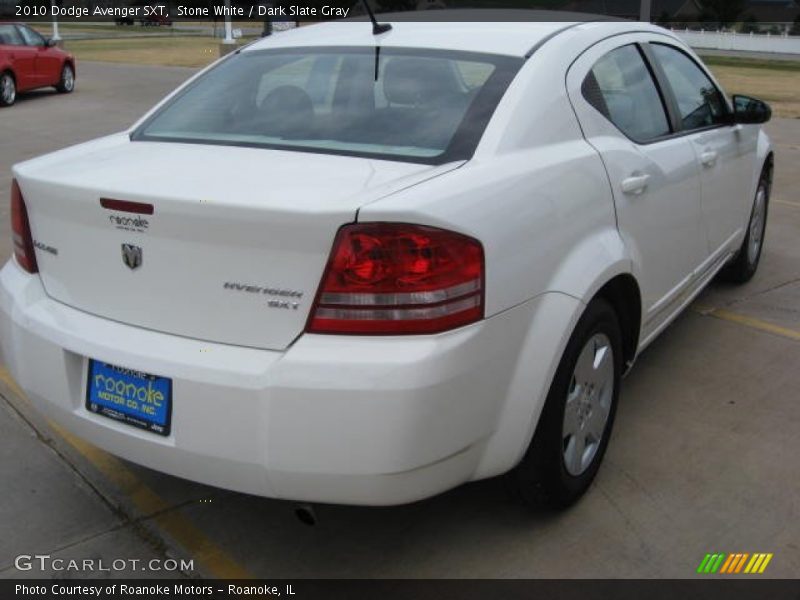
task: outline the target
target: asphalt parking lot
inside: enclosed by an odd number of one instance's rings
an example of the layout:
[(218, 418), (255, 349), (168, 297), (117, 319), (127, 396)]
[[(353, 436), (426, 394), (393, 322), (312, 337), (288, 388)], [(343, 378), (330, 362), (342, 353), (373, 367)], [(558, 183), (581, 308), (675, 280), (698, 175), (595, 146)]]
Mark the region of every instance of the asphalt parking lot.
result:
[[(13, 564), (19, 554), (49, 554), (66, 558), (141, 559), (172, 557), (195, 559), (187, 576), (467, 578), (476, 577), (692, 577), (706, 552), (774, 552), (774, 557), (763, 577), (798, 577), (800, 571), (800, 212), (800, 120), (774, 120), (768, 127), (777, 148), (776, 177), (762, 267), (752, 282), (740, 288), (715, 283), (642, 356), (624, 386), (613, 439), (595, 486), (577, 506), (562, 514), (531, 512), (514, 503), (500, 479), (468, 485), (434, 499), (402, 507), (376, 509), (318, 506), (319, 525), (311, 528), (293, 518), (293, 505), (206, 487), (160, 474), (117, 459), (57, 429), (34, 412), (0, 364), (0, 480), (5, 493), (0, 509), (0, 578), (53, 575), (48, 571), (18, 571)], [(79, 65), (77, 91), (68, 97), (46, 91), (23, 95), (15, 107), (0, 110), (0, 259), (4, 262), (11, 252), (8, 195), (12, 163), (123, 128), (193, 71), (189, 69), (85, 63)], [(127, 570), (107, 575), (157, 576), (161, 573)]]

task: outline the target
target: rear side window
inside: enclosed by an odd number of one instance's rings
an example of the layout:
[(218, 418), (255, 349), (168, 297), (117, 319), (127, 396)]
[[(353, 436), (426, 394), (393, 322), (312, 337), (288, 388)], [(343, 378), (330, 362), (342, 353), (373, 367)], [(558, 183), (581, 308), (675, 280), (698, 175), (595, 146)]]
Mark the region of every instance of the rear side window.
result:
[(684, 130), (693, 130), (725, 123), (727, 111), (726, 105), (722, 95), (711, 80), (691, 58), (675, 48), (661, 44), (650, 44), (655, 56), (662, 68), (676, 98)]
[(648, 142), (671, 133), (666, 111), (661, 97), (651, 74), (638, 48), (634, 45), (628, 45), (616, 49), (602, 57), (594, 66), (584, 81), (582, 89), (584, 97), (591, 104), (627, 136), (637, 142)]
[(0, 45), (11, 45), (18, 46), (25, 45), (15, 26), (11, 24), (0, 24)]

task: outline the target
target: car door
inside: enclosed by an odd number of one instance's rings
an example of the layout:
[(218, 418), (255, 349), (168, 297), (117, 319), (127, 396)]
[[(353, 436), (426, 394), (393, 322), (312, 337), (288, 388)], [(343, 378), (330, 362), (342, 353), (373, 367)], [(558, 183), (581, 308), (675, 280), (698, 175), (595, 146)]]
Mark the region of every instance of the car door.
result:
[(640, 285), (643, 303), (643, 335), (647, 335), (668, 319), (681, 302), (691, 283), (693, 273), (706, 257), (707, 247), (701, 218), (699, 168), (690, 142), (686, 137), (676, 136), (675, 125), (667, 109), (665, 99), (648, 65), (639, 35), (630, 34), (603, 41), (590, 48), (574, 62), (567, 76), (568, 93), (586, 139), (600, 153), (608, 174), (616, 208), (618, 227), (633, 257), (633, 269)]
[(38, 33), (27, 26), (19, 25), (18, 27), (21, 35), (26, 45), (35, 50), (34, 54), (35, 58), (35, 72), (36, 82), (38, 86), (53, 85), (58, 82), (60, 75), (61, 60), (52, 49), (48, 47), (45, 39)]
[(664, 42), (650, 44), (655, 68), (662, 72), (681, 122), (681, 128), (691, 142), (700, 168), (701, 188), (701, 205), (709, 252), (713, 256), (724, 254), (739, 243), (752, 206), (752, 168), (757, 147), (757, 128), (733, 125), (731, 117), (731, 107), (723, 94), (706, 71), (683, 48)]
[(36, 86), (35, 63), (35, 51), (26, 45), (17, 27), (12, 24), (0, 24), (0, 37), (3, 47), (15, 76), (17, 89), (19, 92)]

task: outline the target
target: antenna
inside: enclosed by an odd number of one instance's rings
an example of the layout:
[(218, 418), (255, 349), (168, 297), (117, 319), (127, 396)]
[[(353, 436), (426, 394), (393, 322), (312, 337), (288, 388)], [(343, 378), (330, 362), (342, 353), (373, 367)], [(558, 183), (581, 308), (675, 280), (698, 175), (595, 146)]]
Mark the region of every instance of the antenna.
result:
[(379, 35), (387, 32), (392, 29), (392, 24), (382, 24), (378, 23), (374, 14), (367, 0), (361, 0), (373, 25), (373, 35)]

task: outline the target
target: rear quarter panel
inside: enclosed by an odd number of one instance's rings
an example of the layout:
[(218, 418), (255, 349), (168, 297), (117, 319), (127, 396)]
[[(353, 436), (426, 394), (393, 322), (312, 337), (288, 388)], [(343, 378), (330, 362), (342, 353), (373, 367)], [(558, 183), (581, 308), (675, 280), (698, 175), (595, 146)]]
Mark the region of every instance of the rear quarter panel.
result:
[[(530, 60), (522, 69), (499, 106), (472, 160), (448, 174), (364, 206), (359, 212), (359, 221), (391, 221), (420, 223), (450, 229), (475, 237), (483, 243), (486, 263), (486, 316), (490, 318), (510, 310), (519, 315), (518, 327), (526, 332), (526, 339), (516, 359), (509, 386), (475, 479), (496, 475), (516, 465), (533, 435), (551, 380), (576, 321), (598, 289), (617, 274), (630, 272), (631, 262), (617, 229), (610, 184), (600, 156), (585, 140), (566, 96), (565, 73), (568, 59), (559, 46), (540, 61)], [(487, 357), (499, 349), (486, 348)], [(564, 66), (553, 69), (551, 60)]]
[(587, 302), (611, 273), (623, 272), (631, 266), (617, 230), (613, 199), (606, 171), (597, 152), (585, 140), (566, 95), (565, 73), (570, 61), (561, 44), (542, 48), (523, 67), (502, 100), (472, 160), (444, 176), (364, 206), (359, 212), (359, 221), (396, 221), (415, 222), (456, 230), (481, 240), (486, 256), (486, 313), (488, 317), (547, 292), (565, 293)]
[(68, 62), (66, 53), (58, 48), (47, 48), (39, 50), (40, 54), (39, 63), (41, 70), (40, 74), (46, 84), (55, 85), (60, 81), (63, 65)]

